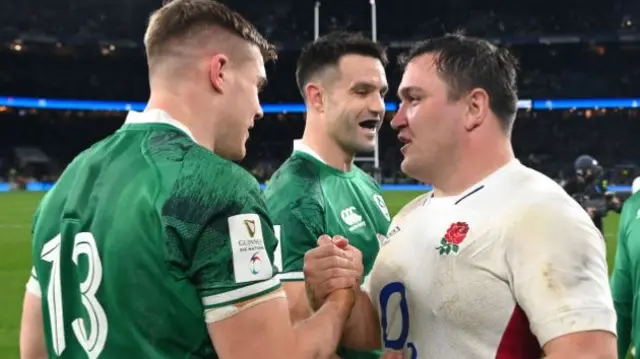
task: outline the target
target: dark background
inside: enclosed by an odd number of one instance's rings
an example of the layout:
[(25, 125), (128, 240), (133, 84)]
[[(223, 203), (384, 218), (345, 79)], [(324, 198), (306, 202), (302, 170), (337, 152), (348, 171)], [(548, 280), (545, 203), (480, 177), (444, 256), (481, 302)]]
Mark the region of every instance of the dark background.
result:
[[(519, 92), (522, 99), (640, 97), (640, 36), (637, 25), (640, 20), (640, 1), (521, 0), (516, 2), (455, 0), (443, 2), (411, 0), (377, 0), (377, 38), (389, 48), (391, 59), (388, 74), (392, 91), (386, 100), (394, 102), (401, 71), (395, 64), (398, 55), (415, 41), (463, 28), (468, 34), (482, 36), (509, 47), (520, 59), (522, 66), (519, 82)], [(54, 2), (41, 0), (22, 0), (0, 2), (0, 96), (22, 96), (44, 98), (145, 101), (148, 95), (147, 75), (142, 40), (148, 14), (162, 4), (158, 1), (58, 0)], [(587, 109), (569, 110), (521, 110), (514, 129), (514, 144), (517, 156), (524, 162), (557, 179), (567, 176), (576, 156), (587, 153), (597, 158), (606, 168), (608, 183), (627, 184), (638, 175), (636, 164), (640, 158), (636, 137), (640, 134), (640, 114), (633, 108)], [(21, 109), (0, 106), (0, 180), (54, 180), (70, 159), (93, 142), (108, 135), (122, 124), (125, 112), (112, 112)], [(280, 48), (280, 61), (268, 66), (270, 85), (262, 94), (262, 103), (296, 103), (302, 101), (294, 84), (295, 61), (301, 44), (313, 40), (313, 1), (270, 1), (236, 0), (225, 2), (255, 23)], [(249, 144), (249, 156), (241, 163), (265, 181), (291, 151), (292, 141), (301, 136), (304, 123), (301, 114), (276, 113), (268, 115), (254, 127)], [(367, 0), (323, 0), (320, 9), (320, 34), (339, 29), (371, 33), (370, 6)], [(380, 132), (380, 157), (384, 181), (388, 183), (411, 182), (398, 171), (400, 159), (394, 132), (386, 124)], [(41, 164), (27, 163), (16, 153), (15, 148), (30, 148), (47, 157)]]

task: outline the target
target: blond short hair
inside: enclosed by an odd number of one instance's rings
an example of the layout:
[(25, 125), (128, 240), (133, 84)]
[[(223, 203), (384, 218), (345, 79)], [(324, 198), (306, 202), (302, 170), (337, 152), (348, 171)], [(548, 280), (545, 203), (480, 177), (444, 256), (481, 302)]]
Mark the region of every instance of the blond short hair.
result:
[(147, 58), (150, 68), (157, 58), (158, 59), (168, 54), (174, 46), (180, 44), (182, 40), (192, 36), (197, 36), (216, 27), (224, 30), (258, 47), (266, 61), (277, 59), (274, 45), (268, 42), (250, 22), (233, 10), (215, 0), (175, 0), (167, 3), (161, 8), (151, 14), (144, 39)]

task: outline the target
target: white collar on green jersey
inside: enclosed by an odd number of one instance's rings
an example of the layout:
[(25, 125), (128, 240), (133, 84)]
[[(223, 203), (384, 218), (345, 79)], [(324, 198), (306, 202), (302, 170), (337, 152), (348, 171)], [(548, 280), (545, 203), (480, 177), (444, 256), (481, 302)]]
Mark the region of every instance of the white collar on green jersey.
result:
[(293, 151), (295, 152), (296, 151), (308, 154), (324, 164), (326, 164), (326, 162), (321, 158), (319, 154), (299, 139), (300, 140), (294, 140), (293, 147)]
[(637, 177), (633, 180), (632, 185), (632, 194), (635, 194), (640, 188), (640, 177)]
[(162, 110), (158, 109), (148, 109), (143, 112), (131, 111), (128, 112), (125, 122), (125, 124), (143, 124), (160, 123), (170, 125), (182, 131), (188, 136), (196, 143), (198, 143), (195, 138), (191, 132), (185, 125), (178, 121), (172, 118), (169, 114)]

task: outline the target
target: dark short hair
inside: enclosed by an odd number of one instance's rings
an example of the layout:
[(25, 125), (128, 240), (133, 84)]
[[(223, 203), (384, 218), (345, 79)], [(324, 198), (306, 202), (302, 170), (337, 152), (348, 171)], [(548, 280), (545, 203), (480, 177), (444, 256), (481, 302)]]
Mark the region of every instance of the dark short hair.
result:
[(205, 31), (214, 27), (219, 27), (244, 40), (258, 47), (266, 61), (277, 59), (275, 46), (269, 43), (250, 22), (241, 15), (216, 0), (174, 0), (164, 2), (164, 6), (151, 14), (144, 41), (147, 57), (150, 63), (156, 58), (161, 58), (178, 41), (199, 32)]
[(517, 81), (518, 61), (507, 49), (498, 47), (483, 39), (465, 36), (461, 32), (457, 32), (421, 42), (412, 47), (409, 52), (400, 58), (401, 65), (405, 66), (415, 58), (428, 53), (436, 55), (435, 64), (438, 74), (450, 88), (449, 98), (457, 100), (475, 88), (480, 88), (486, 91), (489, 97), (489, 106), (499, 119), (504, 130), (510, 131), (516, 116), (517, 108)]
[(313, 76), (319, 72), (330, 66), (337, 66), (340, 59), (346, 55), (358, 55), (370, 57), (380, 60), (385, 67), (388, 63), (386, 51), (382, 46), (370, 39), (358, 33), (340, 32), (334, 32), (320, 37), (313, 42), (306, 45), (303, 48), (297, 62), (296, 79), (299, 89), (304, 98), (304, 87)]

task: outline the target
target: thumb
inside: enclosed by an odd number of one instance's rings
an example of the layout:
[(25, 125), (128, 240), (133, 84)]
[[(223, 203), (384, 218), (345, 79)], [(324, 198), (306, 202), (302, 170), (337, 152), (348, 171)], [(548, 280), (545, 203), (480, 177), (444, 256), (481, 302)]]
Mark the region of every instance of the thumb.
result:
[(347, 245), (348, 247), (349, 242), (345, 237), (338, 235), (337, 235), (333, 237), (333, 243), (338, 247), (342, 249), (346, 249)]
[(320, 246), (330, 244), (332, 243), (332, 240), (330, 236), (326, 234), (324, 234), (320, 236), (317, 241), (317, 245)]

